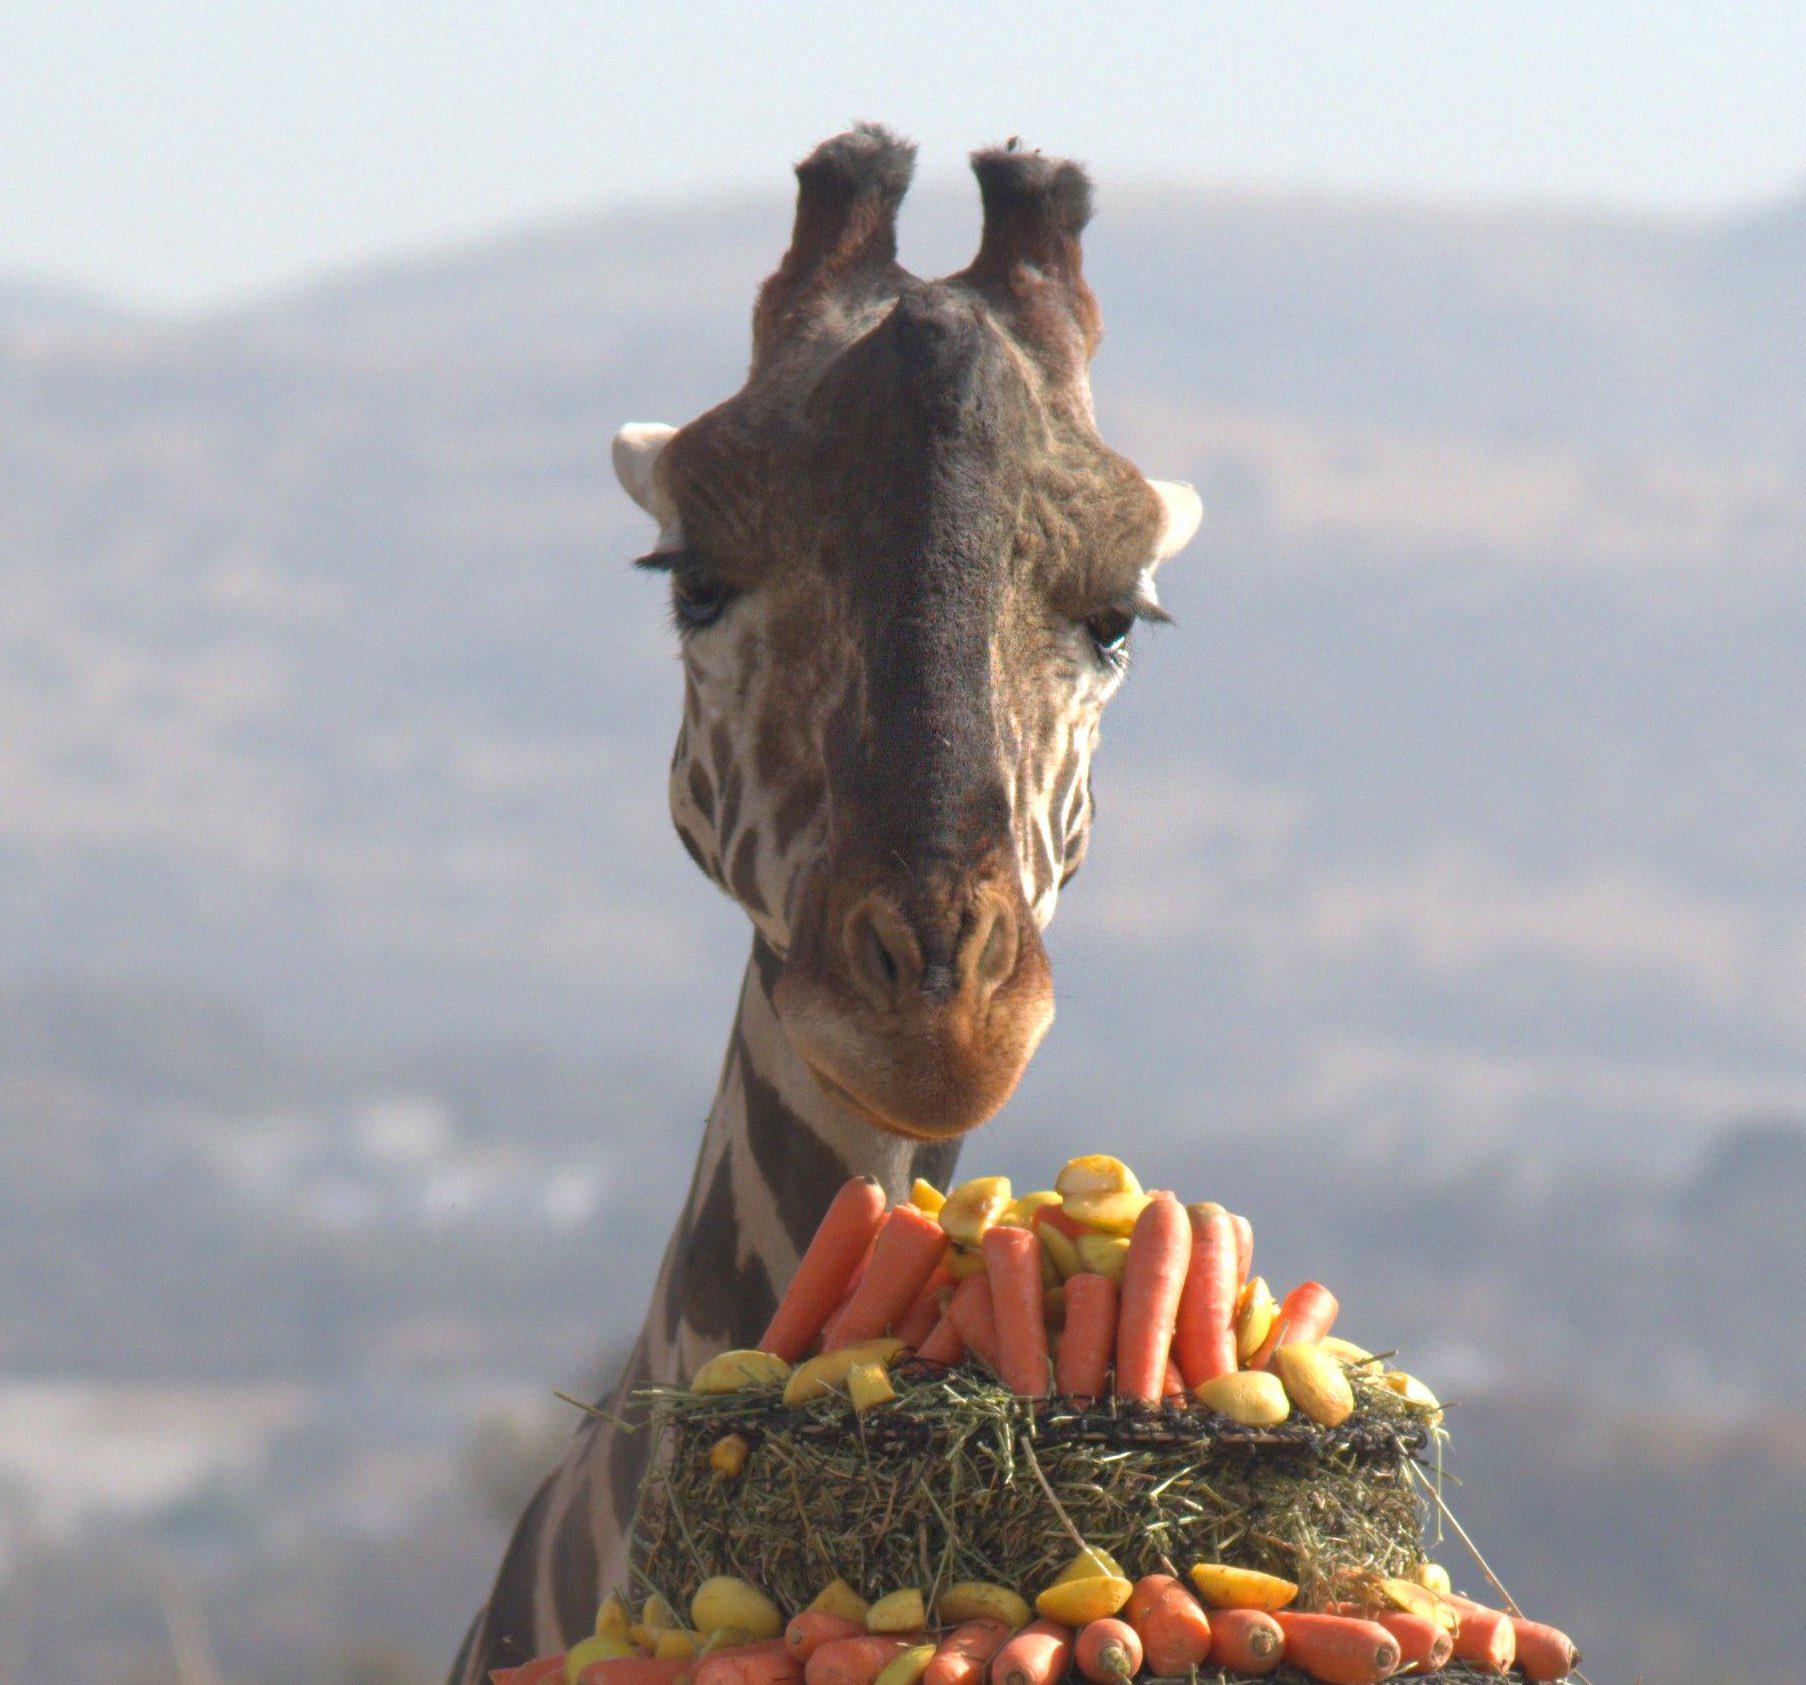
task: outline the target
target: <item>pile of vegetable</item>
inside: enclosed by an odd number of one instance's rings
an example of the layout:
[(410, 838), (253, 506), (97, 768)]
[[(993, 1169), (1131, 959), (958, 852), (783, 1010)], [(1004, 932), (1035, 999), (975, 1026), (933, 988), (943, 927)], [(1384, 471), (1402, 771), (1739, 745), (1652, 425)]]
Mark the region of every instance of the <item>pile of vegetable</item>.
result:
[[(731, 1391), (759, 1381), (783, 1381), (785, 1402), (797, 1405), (842, 1387), (859, 1410), (890, 1401), (889, 1367), (907, 1353), (923, 1364), (979, 1363), (1014, 1395), (1201, 1406), (1246, 1426), (1275, 1427), (1297, 1410), (1319, 1425), (1334, 1428), (1354, 1412), (1349, 1368), (1378, 1364), (1369, 1352), (1331, 1334), (1339, 1303), (1325, 1285), (1306, 1281), (1277, 1301), (1263, 1278), (1252, 1274), (1253, 1232), (1247, 1220), (1210, 1201), (1184, 1206), (1170, 1192), (1146, 1192), (1127, 1165), (1107, 1155), (1086, 1155), (1066, 1163), (1053, 1188), (1016, 1197), (1005, 1176), (976, 1177), (946, 1195), (922, 1180), (894, 1209), (870, 1179), (850, 1180), (831, 1203), (756, 1351), (722, 1353), (692, 1379), (695, 1392)], [(1434, 1422), (1440, 1406), (1428, 1387), (1400, 1370), (1376, 1370), (1409, 1407)]]
[(691, 1596), (687, 1625), (657, 1593), (644, 1600), (637, 1622), (618, 1594), (603, 1601), (594, 1633), (563, 1654), (491, 1674), (495, 1685), (1056, 1685), (1074, 1672), (1092, 1685), (1126, 1685), (1133, 1679), (1305, 1679), (1328, 1685), (1376, 1685), (1398, 1674), (1434, 1675), (1445, 1681), (1491, 1679), (1515, 1670), (1535, 1685), (1568, 1677), (1579, 1660), (1571, 1642), (1558, 1630), (1453, 1595), (1445, 1575), (1431, 1565), (1414, 1580), (1382, 1580), (1369, 1601), (1313, 1612), (1295, 1611), (1296, 1584), (1226, 1564), (1195, 1563), (1184, 1581), (1162, 1572), (1131, 1581), (1109, 1554), (1087, 1546), (1030, 1603), (1004, 1584), (968, 1580), (945, 1586), (930, 1606), (920, 1587), (900, 1587), (869, 1602), (838, 1577), (789, 1618), (757, 1586), (733, 1576), (713, 1576)]
[(870, 1180), (851, 1180), (834, 1199), (758, 1347), (711, 1358), (684, 1388), (650, 1389), (659, 1446), (635, 1516), (635, 1567), (648, 1593), (635, 1622), (618, 1596), (605, 1602), (595, 1635), (565, 1655), (513, 1671), (504, 1685), (532, 1685), (562, 1668), (565, 1685), (1048, 1685), (1071, 1676), (1112, 1685), (1138, 1678), (1249, 1678), (1369, 1685), (1398, 1673), (1560, 1680), (1578, 1659), (1559, 1631), (1454, 1594), (1448, 1574), (1423, 1556), (1422, 1461), (1443, 1414), (1424, 1384), (1331, 1332), (1338, 1306), (1328, 1288), (1310, 1281), (1277, 1298), (1252, 1270), (1252, 1227), (1220, 1206), (1146, 1191), (1121, 1161), (1093, 1154), (1068, 1162), (1051, 1189), (1017, 1197), (1004, 1177), (978, 1177), (945, 1194), (921, 1181), (893, 1208)]

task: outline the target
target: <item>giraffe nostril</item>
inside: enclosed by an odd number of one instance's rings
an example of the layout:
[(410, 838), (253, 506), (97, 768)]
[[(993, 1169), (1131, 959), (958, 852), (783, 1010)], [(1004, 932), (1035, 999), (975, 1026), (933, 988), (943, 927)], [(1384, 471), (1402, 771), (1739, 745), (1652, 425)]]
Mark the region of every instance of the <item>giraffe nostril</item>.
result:
[(875, 1010), (893, 1011), (921, 969), (913, 936), (896, 911), (880, 900), (869, 897), (855, 905), (846, 916), (842, 940), (849, 976), (854, 988)]

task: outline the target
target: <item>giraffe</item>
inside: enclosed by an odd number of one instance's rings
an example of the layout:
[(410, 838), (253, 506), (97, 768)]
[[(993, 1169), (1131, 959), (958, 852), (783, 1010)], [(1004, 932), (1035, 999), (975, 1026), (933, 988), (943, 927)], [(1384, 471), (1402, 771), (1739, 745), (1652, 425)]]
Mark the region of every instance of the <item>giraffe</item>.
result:
[(1133, 623), (1161, 619), (1154, 570), (1193, 536), (1202, 511), (1191, 487), (1148, 480), (1097, 436), (1087, 373), (1102, 323), (1080, 263), (1091, 185), (1079, 166), (1011, 146), (973, 154), (984, 216), (979, 248), (968, 268), (941, 280), (919, 280), (896, 262), (896, 213), (913, 171), (914, 146), (865, 124), (822, 144), (800, 165), (793, 239), (755, 302), (751, 367), (741, 392), (681, 428), (634, 423), (615, 438), (620, 483), (658, 526), (654, 548), (638, 565), (667, 575), (683, 664), (683, 710), (668, 782), (672, 819), (692, 859), (751, 916), (752, 951), (687, 1200), (664, 1255), (648, 1315), (606, 1412), (587, 1419), (524, 1513), (452, 1677), (479, 1685), (490, 1669), (561, 1649), (588, 1631), (604, 1588), (626, 1582), (626, 1537), (648, 1447), (615, 1425), (645, 1383), (678, 1381), (716, 1351), (755, 1343), (829, 1199), (849, 1175), (871, 1175), (895, 1198), (917, 1174), (944, 1181), (964, 1136), (1003, 1105), (1051, 1021), (1053, 980), (1040, 934), (1085, 851), (1093, 808), (1089, 773), (1103, 705), (1122, 682)]

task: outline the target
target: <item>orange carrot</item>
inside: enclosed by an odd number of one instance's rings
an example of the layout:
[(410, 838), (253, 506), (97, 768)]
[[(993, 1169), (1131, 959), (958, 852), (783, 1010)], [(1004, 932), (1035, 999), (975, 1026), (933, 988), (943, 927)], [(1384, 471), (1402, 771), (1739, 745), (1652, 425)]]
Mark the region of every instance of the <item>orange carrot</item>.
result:
[(793, 1617), (785, 1628), (784, 1642), (791, 1655), (805, 1662), (825, 1643), (842, 1638), (857, 1636), (865, 1631), (862, 1623), (824, 1610), (804, 1610)]
[(793, 1364), (808, 1350), (833, 1312), (878, 1229), (884, 1215), (885, 1199), (879, 1184), (870, 1177), (856, 1177), (847, 1182), (831, 1202), (758, 1345)]
[(1120, 1615), (1139, 1631), (1146, 1613), (1156, 1599), (1169, 1588), (1180, 1588), (1181, 1583), (1172, 1575), (1155, 1573), (1143, 1576), (1134, 1583), (1130, 1597)]
[(598, 1660), (583, 1669), (579, 1676), (580, 1685), (672, 1685), (679, 1675), (689, 1670), (691, 1664), (673, 1659), (661, 1661), (650, 1656), (636, 1655)]
[(1242, 1283), (1248, 1281), (1251, 1270), (1253, 1247), (1253, 1233), (1251, 1223), (1247, 1217), (1231, 1212), (1230, 1219), (1235, 1228), (1237, 1240), (1237, 1293)]
[[(762, 1665), (769, 1658), (775, 1658), (789, 1669), (791, 1680), (801, 1680), (802, 1662), (790, 1655), (785, 1639), (781, 1637), (720, 1648), (684, 1667), (684, 1671), (692, 1673), (692, 1685), (742, 1685), (744, 1670), (749, 1665)], [(755, 1681), (749, 1678), (744, 1685), (755, 1685)]]
[(967, 1277), (961, 1282), (950, 1303), (948, 1313), (967, 1348), (996, 1373), (999, 1367), (998, 1336), (990, 1286), (985, 1274), (981, 1273)]
[(1183, 1208), (1169, 1197), (1152, 1199), (1136, 1219), (1125, 1260), (1120, 1299), (1115, 1366), (1115, 1391), (1119, 1398), (1150, 1402), (1159, 1401), (1192, 1244), (1190, 1224)]
[(894, 1332), (907, 1346), (918, 1349), (937, 1324), (943, 1311), (942, 1295), (953, 1287), (953, 1276), (940, 1264), (925, 1282), (908, 1309), (896, 1322)]
[(1439, 1670), (1450, 1658), (1453, 1651), (1453, 1637), (1440, 1622), (1422, 1614), (1391, 1609), (1368, 1613), (1356, 1604), (1330, 1604), (1326, 1612), (1365, 1618), (1385, 1628), (1397, 1642), (1400, 1650), (1400, 1672), (1423, 1673)]
[(1581, 1658), (1572, 1638), (1552, 1626), (1512, 1616), (1512, 1627), (1516, 1644), (1516, 1665), (1534, 1685), (1544, 1685), (1564, 1678), (1579, 1666)]
[(1139, 1619), (1132, 1622), (1143, 1642), (1148, 1667), (1153, 1674), (1165, 1677), (1183, 1675), (1204, 1662), (1209, 1652), (1212, 1631), (1210, 1618), (1194, 1596), (1183, 1586), (1175, 1582), (1152, 1592)]
[(789, 1653), (782, 1639), (758, 1644), (725, 1648), (712, 1653), (693, 1664), (692, 1685), (799, 1685), (804, 1677), (805, 1662)]
[(1162, 1390), (1162, 1396), (1165, 1401), (1179, 1400), (1183, 1401), (1188, 1394), (1181, 1372), (1176, 1364), (1170, 1356), (1166, 1361)]
[(1081, 1271), (1066, 1281), (1066, 1320), (1059, 1347), (1056, 1374), (1057, 1389), (1061, 1394), (1090, 1400), (1102, 1396), (1115, 1342), (1118, 1298), (1115, 1282), (1102, 1275)]
[(950, 1308), (941, 1312), (939, 1320), (932, 1331), (917, 1349), (916, 1356), (924, 1361), (950, 1365), (958, 1362), (966, 1353), (965, 1343), (959, 1332)]
[(1453, 1655), (1481, 1672), (1505, 1673), (1512, 1667), (1516, 1657), (1516, 1635), (1509, 1615), (1463, 1599), (1450, 1599), (1459, 1616), (1459, 1624), (1454, 1635)]
[(1000, 1620), (980, 1619), (962, 1624), (946, 1635), (924, 1672), (921, 1685), (982, 1685), (988, 1664), (1010, 1636), (1010, 1628)]
[(805, 1665), (805, 1685), (871, 1685), (887, 1663), (909, 1646), (909, 1639), (885, 1635), (866, 1635), (829, 1641), (816, 1650)]
[(1292, 1289), (1281, 1303), (1268, 1336), (1251, 1361), (1249, 1367), (1264, 1368), (1269, 1366), (1273, 1351), (1281, 1344), (1318, 1341), (1327, 1334), (1335, 1321), (1339, 1306), (1334, 1294), (1319, 1282), (1307, 1282)]
[(544, 1685), (548, 1681), (562, 1678), (566, 1653), (561, 1653), (540, 1657), (515, 1667), (490, 1670), (491, 1685)]
[(938, 1223), (908, 1204), (894, 1207), (883, 1219), (863, 1281), (824, 1333), (824, 1350), (832, 1350), (883, 1334), (908, 1308), (938, 1266), (947, 1246), (947, 1236)]
[(1042, 1397), (1049, 1387), (1047, 1336), (1043, 1299), (1040, 1241), (1026, 1228), (998, 1225), (984, 1232), (982, 1247), (997, 1332), (999, 1378), (1006, 1388), (1021, 1397)]
[(1226, 1672), (1257, 1675), (1272, 1672), (1280, 1663), (1284, 1641), (1282, 1630), (1269, 1612), (1253, 1609), (1235, 1608), (1217, 1610), (1211, 1616), (1211, 1638), (1208, 1660), (1213, 1667)]
[(1086, 1225), (1072, 1216), (1058, 1203), (1037, 1208), (1031, 1218), (1031, 1225), (1046, 1223), (1060, 1230), (1067, 1238), (1075, 1241), (1083, 1235), (1091, 1232)]
[(1188, 1389), (1214, 1377), (1237, 1369), (1234, 1319), (1240, 1283), (1237, 1274), (1237, 1237), (1233, 1218), (1227, 1212), (1194, 1206), (1189, 1213), (1192, 1230), (1190, 1253), (1174, 1337), (1173, 1354)]
[(1282, 1609), (1273, 1614), (1285, 1637), (1284, 1660), (1328, 1685), (1377, 1685), (1399, 1667), (1400, 1645), (1386, 1628), (1373, 1621), (1341, 1615), (1296, 1612)]
[(1073, 1655), (1078, 1671), (1095, 1685), (1126, 1685), (1141, 1667), (1144, 1653), (1140, 1637), (1128, 1623), (1111, 1616), (1090, 1621), (1074, 1639)]
[(1054, 1685), (1066, 1671), (1071, 1655), (1071, 1632), (1069, 1628), (1052, 1620), (1038, 1619), (1022, 1629), (999, 1649), (991, 1662), (990, 1685)]

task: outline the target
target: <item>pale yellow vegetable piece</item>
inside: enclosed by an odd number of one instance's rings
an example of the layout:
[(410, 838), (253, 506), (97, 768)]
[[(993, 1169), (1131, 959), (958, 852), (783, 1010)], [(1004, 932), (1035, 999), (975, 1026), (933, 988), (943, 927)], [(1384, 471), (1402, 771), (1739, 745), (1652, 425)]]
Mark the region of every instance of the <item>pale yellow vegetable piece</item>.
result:
[(680, 1622), (674, 1610), (658, 1593), (652, 1593), (643, 1601), (640, 1614), (640, 1625), (657, 1631), (679, 1626)]
[(1021, 1227), (1033, 1227), (1033, 1215), (1043, 1207), (1061, 1204), (1061, 1196), (1054, 1190), (1038, 1190), (1015, 1197), (998, 1220), (999, 1224)]
[(1264, 1277), (1255, 1276), (1242, 1287), (1239, 1297), (1235, 1323), (1237, 1361), (1246, 1364), (1265, 1342), (1277, 1315), (1278, 1305)]
[(943, 1260), (944, 1267), (955, 1280), (962, 1280), (969, 1276), (981, 1273), (984, 1269), (983, 1257), (978, 1247), (955, 1244), (949, 1246)]
[(1116, 1614), (1127, 1602), (1133, 1590), (1132, 1581), (1116, 1575), (1096, 1574), (1082, 1578), (1059, 1580), (1042, 1591), (1036, 1598), (1035, 1609), (1042, 1617), (1079, 1629), (1091, 1621)]
[(734, 1576), (714, 1576), (703, 1581), (692, 1596), (690, 1610), (693, 1624), (697, 1629), (705, 1631), (724, 1626), (735, 1626), (749, 1631), (754, 1642), (780, 1637), (784, 1628), (784, 1620), (776, 1604), (760, 1590), (745, 1580)]
[(1011, 1203), (1012, 1193), (1009, 1178), (1002, 1176), (985, 1176), (971, 1179), (952, 1191), (938, 1213), (940, 1224), (951, 1240), (962, 1245), (975, 1246), (979, 1244), (985, 1231), (998, 1221)]
[(1050, 1222), (1034, 1225), (1034, 1230), (1041, 1242), (1044, 1260), (1051, 1263), (1062, 1281), (1085, 1268), (1073, 1239)]
[(564, 1663), (565, 1685), (574, 1685), (584, 1669), (599, 1661), (616, 1659), (635, 1653), (632, 1644), (616, 1636), (598, 1636), (585, 1637), (567, 1651)]
[(880, 1362), (862, 1362), (852, 1366), (847, 1375), (847, 1389), (855, 1411), (861, 1414), (874, 1407), (893, 1400), (898, 1396), (884, 1364)]
[(1264, 1572), (1223, 1564), (1201, 1563), (1190, 1567), (1189, 1575), (1203, 1602), (1211, 1608), (1249, 1608), (1271, 1611), (1286, 1607), (1296, 1598), (1299, 1588), (1295, 1583)]
[(626, 1640), (633, 1621), (630, 1612), (618, 1592), (610, 1592), (599, 1605), (594, 1631), (596, 1636)]
[(1277, 1375), (1267, 1371), (1237, 1371), (1206, 1380), (1195, 1389), (1193, 1396), (1199, 1404), (1245, 1426), (1274, 1426), (1290, 1416), (1290, 1404), (1283, 1384)]
[(708, 1456), (709, 1465), (716, 1473), (729, 1477), (737, 1476), (743, 1469), (750, 1450), (749, 1442), (739, 1433), (730, 1433), (721, 1437), (711, 1446)]
[(1088, 1272), (1103, 1275), (1118, 1283), (1122, 1280), (1129, 1244), (1127, 1237), (1113, 1234), (1088, 1233), (1079, 1237), (1075, 1244), (1083, 1269)]
[(1448, 1607), (1437, 1594), (1414, 1580), (1390, 1577), (1378, 1581), (1378, 1590), (1387, 1603), (1400, 1611), (1424, 1616), (1433, 1620), (1440, 1620), (1440, 1610)]
[(912, 1184), (909, 1200), (915, 1207), (929, 1217), (937, 1217), (945, 1202), (947, 1195), (924, 1178), (916, 1177)]
[(658, 1638), (663, 1631), (672, 1629), (661, 1627), (656, 1627), (639, 1622), (630, 1629), (630, 1638), (640, 1651), (648, 1655), (652, 1654), (656, 1648)]
[(921, 1631), (926, 1625), (926, 1610), (922, 1592), (912, 1587), (897, 1590), (880, 1597), (870, 1605), (866, 1615), (867, 1631), (876, 1634), (905, 1634)]
[(1114, 1156), (1089, 1154), (1068, 1161), (1055, 1182), (1065, 1210), (1076, 1220), (1109, 1233), (1128, 1235), (1149, 1198), (1130, 1169)]
[(788, 1405), (797, 1405), (825, 1396), (837, 1388), (844, 1386), (850, 1370), (857, 1364), (869, 1362), (887, 1363), (893, 1360), (905, 1349), (901, 1341), (892, 1336), (885, 1336), (853, 1344), (810, 1359), (793, 1370), (785, 1386), (782, 1401)]
[(1439, 1564), (1429, 1561), (1419, 1564), (1413, 1574), (1418, 1583), (1440, 1597), (1447, 1597), (1452, 1590), (1451, 1578), (1447, 1569)]
[(1319, 1342), (1324, 1351), (1346, 1365), (1355, 1366), (1367, 1365), (1374, 1362), (1373, 1354), (1362, 1347), (1341, 1337), (1332, 1335), (1323, 1337)]
[(1290, 1398), (1307, 1417), (1323, 1426), (1335, 1427), (1348, 1418), (1354, 1408), (1354, 1398), (1347, 1374), (1341, 1363), (1314, 1341), (1278, 1345), (1273, 1356), (1274, 1368)]
[(694, 1660), (697, 1654), (697, 1642), (694, 1635), (680, 1628), (666, 1629), (659, 1634), (653, 1653), (656, 1660), (686, 1662)]
[(891, 1659), (877, 1674), (874, 1685), (917, 1685), (938, 1647), (932, 1642), (909, 1647)]
[(1127, 1577), (1119, 1563), (1111, 1554), (1099, 1547), (1088, 1546), (1073, 1558), (1056, 1578), (1060, 1582), (1105, 1575), (1121, 1578)]
[(709, 1631), (704, 1637), (698, 1649), (698, 1657), (706, 1656), (720, 1649), (742, 1646), (754, 1642), (752, 1636), (746, 1629), (735, 1626), (722, 1626)]
[(951, 1626), (979, 1619), (996, 1619), (1013, 1631), (1028, 1624), (1034, 1615), (1025, 1600), (1014, 1590), (992, 1582), (962, 1581), (947, 1585), (937, 1599), (937, 1615), (941, 1624)]
[(1442, 1421), (1442, 1410), (1437, 1396), (1421, 1381), (1403, 1371), (1391, 1370), (1382, 1377), (1385, 1384), (1400, 1396), (1409, 1409), (1425, 1414), (1433, 1425)]
[(807, 1607), (810, 1611), (824, 1612), (863, 1624), (868, 1610), (867, 1601), (842, 1578), (837, 1577), (826, 1584), (811, 1601)]
[(756, 1350), (730, 1350), (710, 1358), (695, 1372), (690, 1391), (699, 1395), (725, 1394), (783, 1382), (791, 1373), (790, 1365), (774, 1354)]

